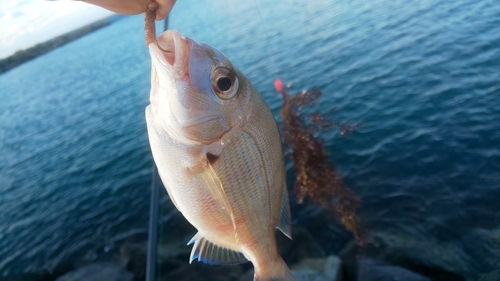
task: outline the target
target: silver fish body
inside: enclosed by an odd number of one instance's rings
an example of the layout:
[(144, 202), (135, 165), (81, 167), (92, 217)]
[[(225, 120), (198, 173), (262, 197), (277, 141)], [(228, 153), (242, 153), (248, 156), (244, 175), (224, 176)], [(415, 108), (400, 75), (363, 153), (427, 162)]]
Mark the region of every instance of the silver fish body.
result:
[(158, 37), (157, 44), (149, 45), (152, 62), (152, 86), (150, 96), (151, 103), (146, 109), (147, 128), (152, 152), (161, 178), (174, 205), (198, 231), (190, 242), (194, 244), (190, 258), (214, 264), (235, 264), (250, 260), (255, 267), (255, 280), (293, 280), (289, 270), (276, 250), (275, 227), (291, 238), (291, 220), (285, 180), (284, 160), (279, 132), (271, 111), (258, 92), (242, 73), (238, 71), (220, 51), (208, 45), (198, 43), (191, 39), (183, 37), (176, 31), (167, 31)]

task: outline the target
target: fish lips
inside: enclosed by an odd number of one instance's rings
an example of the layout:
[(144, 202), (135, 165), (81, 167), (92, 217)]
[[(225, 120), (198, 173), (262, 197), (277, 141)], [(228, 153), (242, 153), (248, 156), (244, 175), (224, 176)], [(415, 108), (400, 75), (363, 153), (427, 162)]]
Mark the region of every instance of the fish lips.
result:
[(156, 43), (151, 43), (149, 46), (150, 54), (152, 59), (153, 67), (158, 71), (166, 71), (170, 76), (181, 77), (188, 73), (190, 46), (189, 39), (180, 35), (180, 33), (174, 30), (167, 30), (158, 37)]
[(155, 113), (154, 115), (159, 118), (165, 127), (174, 125), (179, 128), (183, 126), (181, 120), (185, 119), (181, 108), (184, 107), (180, 103), (180, 98), (177, 84), (181, 82), (183, 77), (188, 71), (189, 51), (190, 51), (188, 39), (181, 36), (179, 32), (172, 30), (168, 30), (160, 35), (156, 42), (149, 44), (149, 49), (152, 62), (152, 68), (150, 100), (152, 109)]

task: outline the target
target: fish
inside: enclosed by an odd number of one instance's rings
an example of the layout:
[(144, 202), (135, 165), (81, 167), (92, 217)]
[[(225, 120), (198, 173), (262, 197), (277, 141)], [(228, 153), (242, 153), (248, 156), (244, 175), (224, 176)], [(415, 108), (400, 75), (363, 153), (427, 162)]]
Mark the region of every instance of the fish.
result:
[(173, 30), (166, 30), (149, 47), (152, 64), (150, 102), (146, 109), (147, 130), (152, 154), (161, 179), (173, 204), (198, 231), (187, 245), (193, 244), (189, 263), (196, 259), (209, 264), (237, 264), (249, 261), (254, 265), (254, 280), (295, 280), (290, 270), (278, 252), (276, 241), (276, 228), (291, 239), (291, 218), (284, 163), (284, 158), (278, 126), (269, 107), (252, 84), (229, 60), (221, 51), (209, 45), (197, 42)]

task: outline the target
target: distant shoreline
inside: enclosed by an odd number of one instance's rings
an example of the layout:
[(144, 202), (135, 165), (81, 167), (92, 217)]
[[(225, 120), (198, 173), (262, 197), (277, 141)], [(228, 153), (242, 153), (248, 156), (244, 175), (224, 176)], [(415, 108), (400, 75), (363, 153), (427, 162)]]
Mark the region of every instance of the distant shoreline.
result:
[(118, 20), (123, 18), (125, 16), (119, 15), (112, 15), (112, 16), (102, 19), (77, 29), (56, 37), (45, 42), (36, 45), (27, 49), (21, 50), (6, 58), (0, 59), (0, 75), (22, 64), (39, 56), (47, 53), (70, 42), (101, 28), (109, 25)]

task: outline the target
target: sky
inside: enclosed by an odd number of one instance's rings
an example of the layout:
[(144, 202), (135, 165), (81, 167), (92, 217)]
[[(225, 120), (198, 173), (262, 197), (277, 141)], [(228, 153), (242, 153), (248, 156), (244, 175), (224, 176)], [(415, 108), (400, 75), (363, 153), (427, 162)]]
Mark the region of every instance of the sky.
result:
[(113, 15), (113, 13), (102, 8), (78, 1), (57, 1), (35, 0), (0, 0), (0, 58), (8, 57), (19, 50), (26, 49), (40, 43), (100, 19)]

